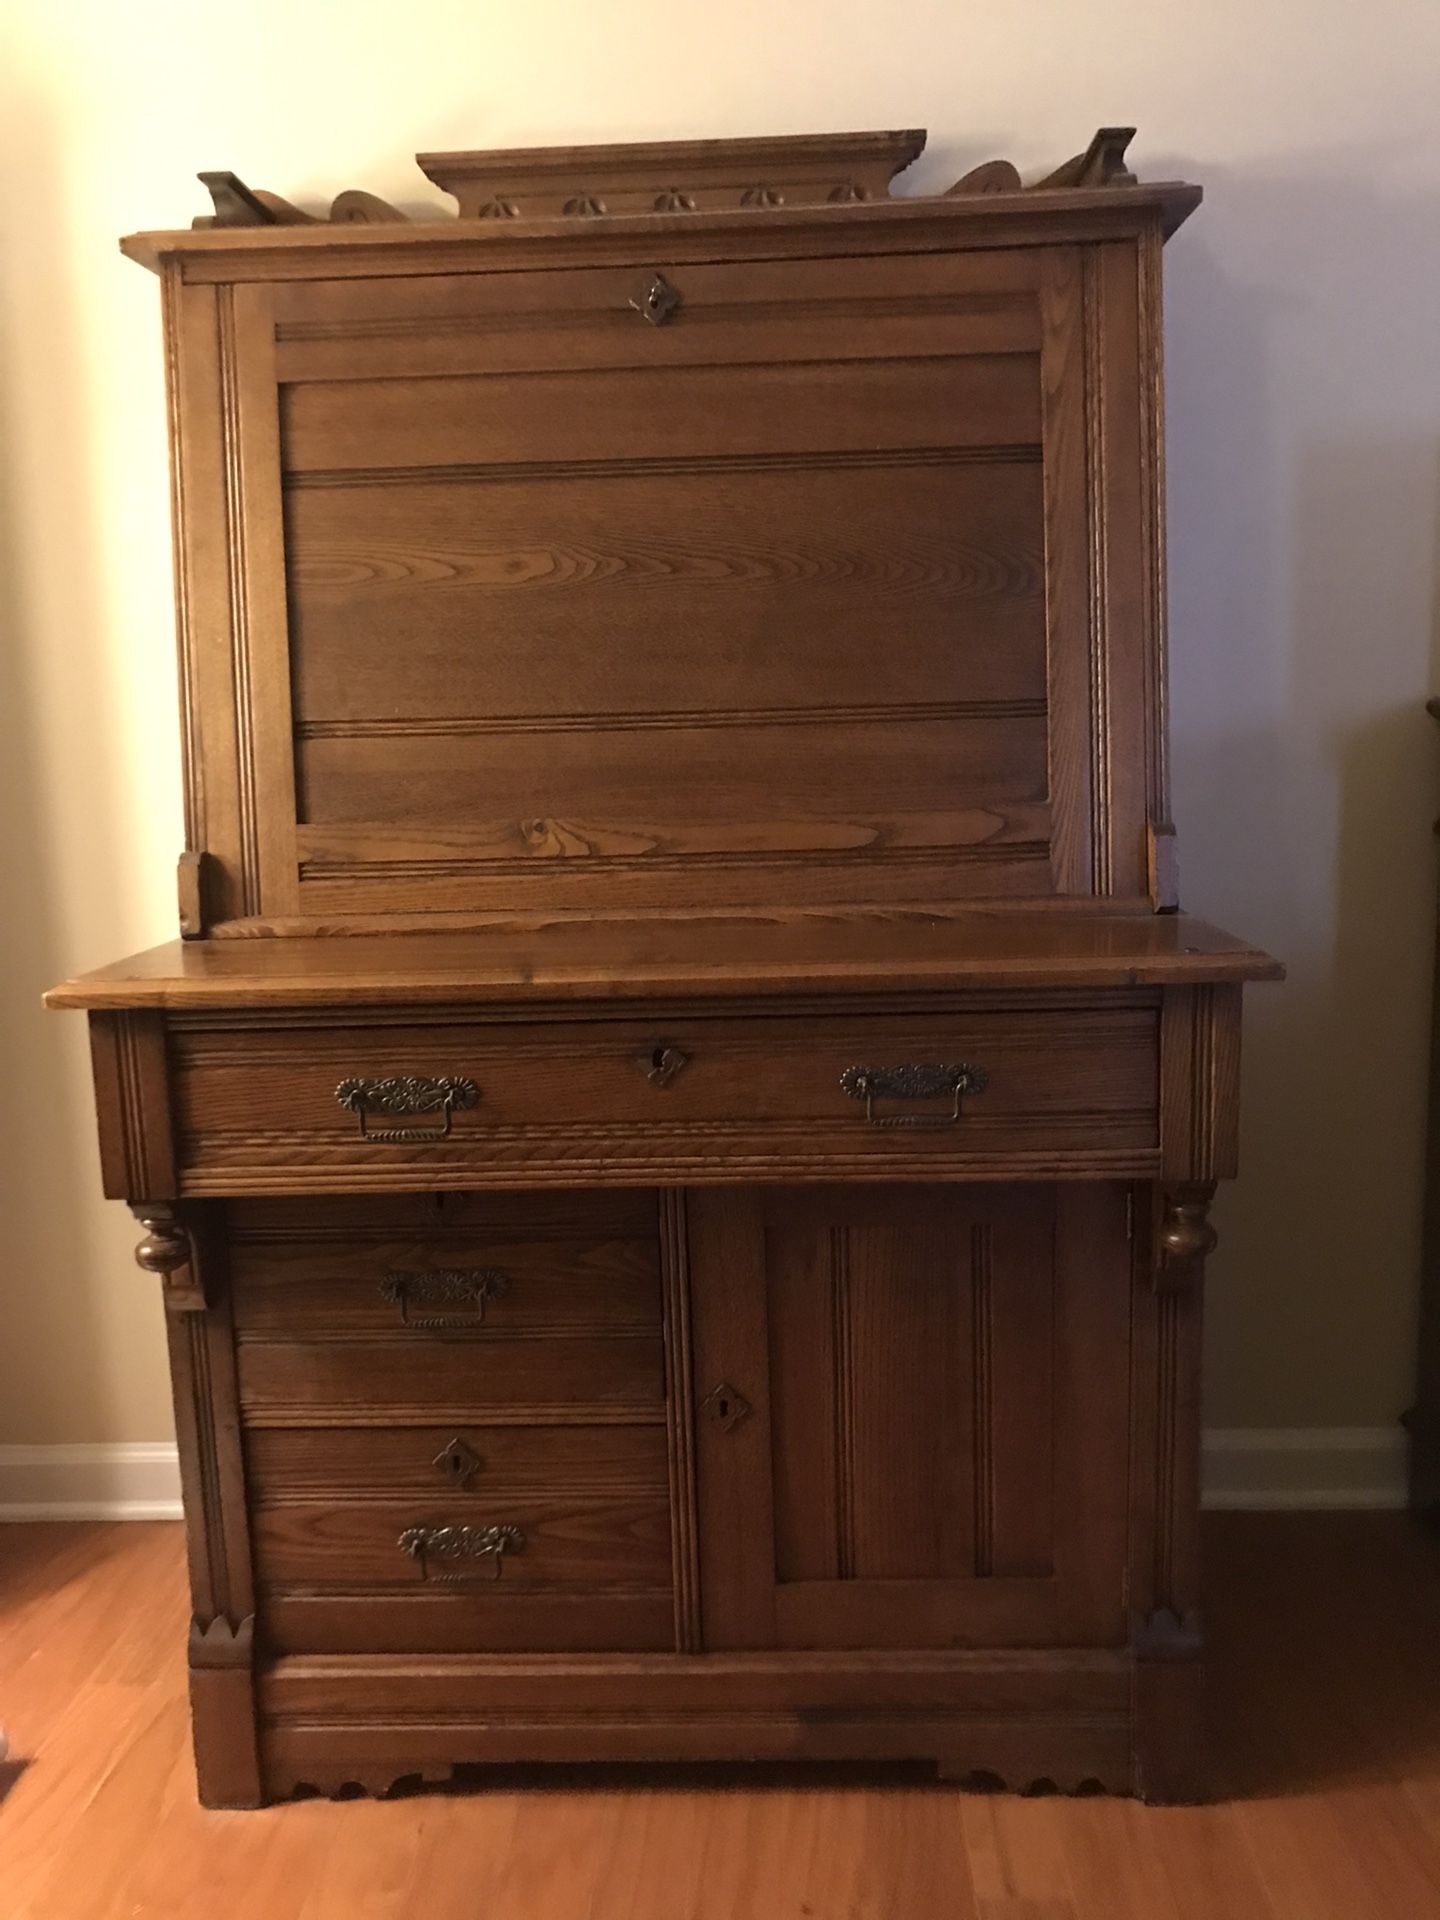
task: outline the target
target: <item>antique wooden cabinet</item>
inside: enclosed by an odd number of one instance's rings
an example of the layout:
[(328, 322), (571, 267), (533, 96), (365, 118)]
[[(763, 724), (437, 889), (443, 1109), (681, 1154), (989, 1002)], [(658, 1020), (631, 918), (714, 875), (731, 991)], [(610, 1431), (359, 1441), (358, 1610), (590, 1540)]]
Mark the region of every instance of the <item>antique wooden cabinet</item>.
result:
[(1165, 771), (1160, 250), (1200, 193), (1131, 176), (1120, 129), (1032, 188), (994, 161), (938, 197), (889, 197), (919, 133), (421, 156), (460, 217), (412, 223), (367, 193), (344, 193), (326, 220), (213, 174), (214, 219), (124, 243), (161, 277), (170, 381), (188, 849), (181, 863), (181, 941), (57, 988), (50, 1003), (90, 1012), (105, 1189), (135, 1207), (168, 1310), (194, 1597), (190, 1660), (201, 1797), (218, 1806), (513, 1759), (925, 1758), (943, 1771), (1180, 1797), (1200, 1789), (1197, 1487), (1201, 1287), (1212, 1185), (1234, 1171), (1241, 983), (1279, 974), (1267, 957), (1177, 911)]

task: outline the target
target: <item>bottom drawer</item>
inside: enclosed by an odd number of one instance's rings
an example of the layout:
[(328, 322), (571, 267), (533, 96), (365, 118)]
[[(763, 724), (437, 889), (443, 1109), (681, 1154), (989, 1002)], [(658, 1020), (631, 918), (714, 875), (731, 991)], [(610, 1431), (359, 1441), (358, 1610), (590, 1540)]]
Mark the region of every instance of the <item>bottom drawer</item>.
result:
[(334, 1506), (311, 1502), (257, 1510), (252, 1520), (255, 1561), (262, 1582), (389, 1588), (463, 1587), (480, 1591), (564, 1587), (652, 1589), (670, 1584), (669, 1502), (663, 1493), (597, 1497), (558, 1492), (521, 1498), (356, 1501)]
[(359, 1431), (253, 1430), (247, 1438), (247, 1465), (253, 1493), (251, 1528), (263, 1634), (272, 1651), (626, 1650), (673, 1647), (671, 1540), (665, 1436), (663, 1427), (391, 1428)]
[(671, 1591), (617, 1593), (504, 1588), (503, 1582), (493, 1588), (437, 1588), (409, 1593), (352, 1593), (280, 1587), (261, 1599), (259, 1610), (260, 1644), (274, 1655), (346, 1654), (584, 1653), (673, 1652), (677, 1643)]

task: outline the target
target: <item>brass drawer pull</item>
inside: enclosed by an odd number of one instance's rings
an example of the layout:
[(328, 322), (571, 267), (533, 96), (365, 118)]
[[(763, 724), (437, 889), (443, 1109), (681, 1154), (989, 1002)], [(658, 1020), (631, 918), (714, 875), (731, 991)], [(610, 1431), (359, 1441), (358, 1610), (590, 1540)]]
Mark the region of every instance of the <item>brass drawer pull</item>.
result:
[[(389, 1075), (376, 1078), (346, 1078), (335, 1089), (335, 1101), (358, 1116), (360, 1136), (376, 1143), (404, 1144), (443, 1140), (449, 1136), (453, 1112), (475, 1107), (480, 1093), (472, 1079), (456, 1076)], [(395, 1116), (416, 1115), (440, 1113), (441, 1125), (391, 1128), (370, 1127), (370, 1115)]]
[[(482, 1566), (492, 1580), (500, 1579), (503, 1555), (523, 1551), (526, 1539), (521, 1528), (507, 1523), (482, 1527), (466, 1525), (412, 1526), (400, 1534), (397, 1544), (402, 1553), (419, 1563), (422, 1578), (442, 1583), (460, 1583), (477, 1576)], [(440, 1570), (432, 1572), (430, 1562), (440, 1562)]]
[[(840, 1085), (846, 1094), (865, 1103), (865, 1118), (871, 1125), (882, 1128), (941, 1129), (957, 1124), (962, 1116), (963, 1095), (983, 1093), (989, 1077), (979, 1066), (964, 1064), (908, 1064), (889, 1067), (849, 1067), (841, 1074)], [(942, 1098), (952, 1100), (951, 1112), (943, 1115), (879, 1115), (874, 1108), (878, 1099), (929, 1100)]]
[(436, 1269), (423, 1271), (391, 1271), (379, 1285), (382, 1298), (398, 1307), (401, 1324), (423, 1330), (440, 1330), (461, 1328), (485, 1322), (485, 1304), (504, 1295), (510, 1282), (506, 1271), (498, 1269)]

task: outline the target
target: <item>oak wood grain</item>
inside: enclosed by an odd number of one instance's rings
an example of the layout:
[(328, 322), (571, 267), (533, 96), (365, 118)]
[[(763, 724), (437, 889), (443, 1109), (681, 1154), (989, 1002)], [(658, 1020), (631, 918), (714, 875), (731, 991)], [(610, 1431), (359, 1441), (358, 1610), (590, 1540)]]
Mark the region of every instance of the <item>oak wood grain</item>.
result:
[(541, 915), (493, 922), (469, 933), (174, 942), (71, 980), (46, 995), (50, 1007), (363, 1007), (574, 998), (656, 999), (668, 994), (765, 994), (1009, 987), (1117, 987), (1281, 978), (1280, 963), (1190, 915), (984, 913), (911, 907), (897, 912), (565, 920)]
[(332, 1424), (361, 1420), (383, 1424), (442, 1418), (463, 1422), (523, 1422), (554, 1417), (663, 1421), (664, 1393), (660, 1343), (657, 1335), (521, 1337), (491, 1342), (439, 1342), (422, 1351), (400, 1337), (347, 1341), (255, 1340), (240, 1343), (237, 1353), (240, 1396), (246, 1419), (252, 1424), (289, 1425), (327, 1420)]
[[(1201, 1286), (1213, 1183), (1234, 1170), (1240, 985), (1279, 973), (1270, 958), (1178, 912), (1166, 781), (1160, 249), (1199, 191), (1137, 185), (1113, 126), (1028, 190), (1009, 162), (970, 164), (947, 196), (887, 197), (920, 136), (892, 134), (427, 156), (462, 217), (425, 222), (351, 189), (321, 219), (229, 172), (206, 173), (214, 219), (126, 246), (162, 272), (171, 415), (186, 802), (182, 942), (56, 988), (50, 1003), (91, 1010), (104, 1180), (147, 1224), (140, 1260), (165, 1286), (190, 1544), (192, 1716), (201, 1799), (226, 1807), (513, 1760), (921, 1759), (938, 1772), (1183, 1799), (1202, 1789), (1197, 1543)], [(1095, 1908), (1107, 1886), (1098, 1843), (1131, 1816), (1084, 1813), (1068, 1863), (1010, 1869), (999, 1820), (981, 1850), (928, 1845), (898, 1904), (836, 1869), (844, 1910)], [(235, 1852), (172, 1888), (105, 1845), (97, 1857), (125, 1911), (263, 1888), (278, 1913), (296, 1875), (283, 1850), (246, 1877)], [(301, 1910), (375, 1905), (359, 1853), (333, 1853)], [(399, 1876), (433, 1903), (447, 1871), (415, 1831)], [(1114, 1912), (1165, 1896), (1155, 1864), (1126, 1858)], [(154, 1823), (153, 1777), (115, 1782), (122, 1827)], [(162, 1741), (172, 1705), (155, 1695), (139, 1748)], [(365, 1122), (370, 1080), (402, 1111)], [(637, 1854), (603, 1895), (624, 1912)]]
[[(544, 733), (547, 722), (591, 734), (637, 724), (730, 729), (758, 722), (798, 730), (836, 719), (1026, 702), (1043, 719), (1044, 623), (1037, 463), (1019, 458), (853, 464), (830, 454), (812, 462), (798, 494), (796, 470), (706, 461), (678, 471), (623, 470), (598, 483), (581, 473), (509, 478), (492, 469), (452, 479), (293, 490), (288, 501), (291, 619), (296, 641), (295, 713), (300, 738)], [(392, 646), (397, 623), (407, 634), (403, 663)]]
[(1129, 1312), (1128, 1288), (1112, 1269), (1125, 1242), (1123, 1195), (1111, 1188), (869, 1189), (695, 1196), (696, 1334), (701, 1386), (713, 1379), (754, 1405), (735, 1426), (700, 1415), (702, 1542), (730, 1502), (744, 1499), (758, 1543), (707, 1597), (707, 1644), (808, 1647), (1116, 1643), (1124, 1634), (1124, 1438), (1109, 1416), (1124, 1387), (1123, 1331)]

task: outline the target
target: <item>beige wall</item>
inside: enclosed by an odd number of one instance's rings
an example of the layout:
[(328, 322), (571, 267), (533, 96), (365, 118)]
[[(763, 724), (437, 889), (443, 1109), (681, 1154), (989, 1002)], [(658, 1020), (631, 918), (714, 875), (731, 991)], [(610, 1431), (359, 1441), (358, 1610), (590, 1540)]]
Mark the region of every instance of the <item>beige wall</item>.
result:
[(995, 152), (1035, 169), (1078, 149), (1098, 123), (1138, 122), (1141, 171), (1201, 179), (1209, 202), (1169, 253), (1171, 511), (1175, 780), (1186, 903), (1275, 948), (1292, 967), (1288, 987), (1255, 991), (1246, 1079), (1246, 1179), (1223, 1201), (1214, 1281), (1211, 1420), (1230, 1425), (1382, 1425), (1407, 1395), (1416, 1254), (1437, 741), (1420, 709), (1436, 682), (1434, 627), (1440, 403), (1440, 9), (1433, 0), (1088, 0), (1088, 4), (735, 0), (725, 8), (639, 0), (250, 5), (238, 13), (188, 2), (13, 4), (0, 34), (0, 897), (5, 903), (0, 1181), (6, 1266), (0, 1351), (0, 1441), (153, 1440), (168, 1430), (157, 1290), (130, 1265), (130, 1219), (98, 1199), (82, 1021), (38, 1013), (39, 990), (62, 973), (171, 936), (171, 875), (180, 840), (163, 405), (155, 283), (114, 251), (121, 230), (183, 224), (203, 206), (193, 171), (220, 166), (301, 200), (357, 184), (412, 204), (428, 197), (408, 158), (417, 148), (928, 124), (933, 138), (915, 184), (935, 188)]

